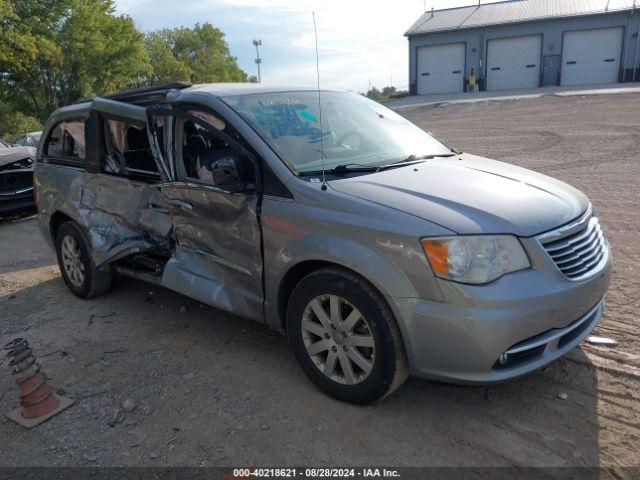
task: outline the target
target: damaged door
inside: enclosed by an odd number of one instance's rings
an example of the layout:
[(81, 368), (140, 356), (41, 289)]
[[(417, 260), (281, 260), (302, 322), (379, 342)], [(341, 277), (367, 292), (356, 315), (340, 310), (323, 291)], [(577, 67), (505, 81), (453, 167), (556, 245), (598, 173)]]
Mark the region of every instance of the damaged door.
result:
[[(169, 209), (159, 188), (163, 178), (150, 148), (147, 130), (145, 109), (134, 105), (99, 98), (93, 101), (89, 122), (87, 152), (93, 172), (82, 187), (80, 211), (83, 213), (92, 246), (94, 261), (98, 267), (133, 255), (151, 252), (168, 257), (170, 253), (170, 235), (171, 223)], [(159, 262), (152, 270), (156, 274), (161, 273), (163, 262)]]
[(155, 148), (172, 180), (160, 187), (170, 207), (176, 245), (175, 252), (165, 267), (162, 279), (162, 285), (221, 309), (252, 319), (262, 319), (263, 286), (262, 277), (261, 232), (258, 217), (259, 199), (256, 183), (258, 169), (255, 159), (231, 134), (233, 128), (218, 115), (199, 107), (181, 106), (166, 107), (161, 106), (149, 109), (149, 125), (155, 139)]

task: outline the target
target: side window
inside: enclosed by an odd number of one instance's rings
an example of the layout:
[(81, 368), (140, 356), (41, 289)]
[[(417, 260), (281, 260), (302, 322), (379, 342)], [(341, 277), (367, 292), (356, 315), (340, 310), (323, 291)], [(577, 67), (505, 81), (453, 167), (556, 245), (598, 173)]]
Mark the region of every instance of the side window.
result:
[(221, 189), (234, 192), (247, 191), (255, 189), (255, 175), (253, 161), (237, 147), (226, 142), (219, 132), (223, 132), (229, 128), (224, 121), (209, 113), (197, 111), (187, 111), (188, 116), (177, 122), (176, 127), (176, 144), (181, 146), (176, 161), (176, 173), (179, 180), (194, 180), (214, 186)]
[(130, 177), (136, 177), (140, 175), (152, 177), (159, 180), (158, 168), (151, 150), (148, 138), (146, 126), (113, 119), (105, 119), (103, 123), (104, 128), (103, 168), (104, 172)]
[(45, 154), (52, 157), (59, 157), (74, 160), (84, 160), (86, 151), (85, 128), (85, 120), (77, 120), (75, 121), (61, 122), (57, 124), (51, 132), (47, 140), (45, 147)]

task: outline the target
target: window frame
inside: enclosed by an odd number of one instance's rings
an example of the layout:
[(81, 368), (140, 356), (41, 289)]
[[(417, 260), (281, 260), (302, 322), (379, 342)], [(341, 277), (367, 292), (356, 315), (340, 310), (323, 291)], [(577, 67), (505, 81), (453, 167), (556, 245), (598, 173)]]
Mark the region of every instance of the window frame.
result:
[(148, 126), (147, 122), (142, 121), (119, 115), (97, 111), (96, 118), (98, 133), (98, 173), (132, 181), (148, 184), (159, 184), (164, 182), (163, 177), (151, 145), (149, 145), (149, 150), (153, 156), (156, 169), (155, 172), (131, 168), (126, 165), (126, 161), (121, 162), (119, 167), (124, 168), (125, 172), (109, 172), (105, 170), (105, 158), (107, 154), (107, 139), (106, 134), (108, 126), (108, 121), (114, 121), (123, 122), (125, 126), (134, 125), (143, 128), (148, 137)]
[[(223, 115), (211, 108), (201, 104), (188, 102), (190, 103), (164, 104), (148, 109), (148, 118), (150, 119), (155, 116), (172, 116), (171, 135), (171, 159), (164, 159), (174, 178), (172, 182), (212, 190), (231, 195), (261, 195), (261, 178), (258, 158), (249, 149), (223, 131), (217, 129), (198, 117), (188, 114), (189, 110), (199, 111), (216, 117), (235, 130), (234, 126)], [(182, 151), (183, 145), (176, 143), (178, 128), (183, 128), (185, 119), (191, 121), (203, 127), (219, 140), (223, 141), (251, 162), (254, 173), (253, 188), (242, 192), (227, 190), (208, 181), (188, 176), (179, 179), (177, 165), (178, 155), (182, 161)], [(239, 132), (238, 133), (239, 138), (246, 142)], [(166, 157), (166, 151), (161, 154)], [(153, 132), (154, 138), (157, 133)]]

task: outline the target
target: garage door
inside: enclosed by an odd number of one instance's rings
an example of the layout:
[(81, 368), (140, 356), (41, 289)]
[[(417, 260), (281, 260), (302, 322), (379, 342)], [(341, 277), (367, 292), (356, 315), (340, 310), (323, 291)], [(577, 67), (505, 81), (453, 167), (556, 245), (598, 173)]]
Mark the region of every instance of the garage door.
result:
[(487, 48), (487, 90), (519, 89), (534, 88), (539, 87), (540, 77), (541, 47), (542, 39), (539, 35), (489, 40)]
[(465, 54), (465, 43), (447, 44), (446, 45), (425, 47), (419, 47), (417, 53), (418, 94), (462, 92), (464, 88)]
[(623, 28), (610, 28), (584, 31), (565, 32), (563, 38), (563, 47), (561, 81), (561, 85), (581, 85), (611, 83), (615, 83), (619, 81), (620, 60), (623, 38)]

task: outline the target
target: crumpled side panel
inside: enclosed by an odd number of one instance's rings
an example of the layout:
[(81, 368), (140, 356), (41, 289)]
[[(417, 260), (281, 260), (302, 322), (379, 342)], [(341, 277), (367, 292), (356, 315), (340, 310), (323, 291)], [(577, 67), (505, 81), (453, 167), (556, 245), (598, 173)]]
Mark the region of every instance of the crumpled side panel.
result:
[(78, 211), (88, 230), (92, 248), (93, 259), (97, 266), (124, 257), (123, 252), (133, 253), (153, 247), (154, 241), (160, 241), (167, 236), (171, 228), (170, 214), (150, 209), (150, 203), (164, 205), (164, 200), (159, 191), (151, 186), (121, 178), (107, 175), (89, 175), (83, 187)]

